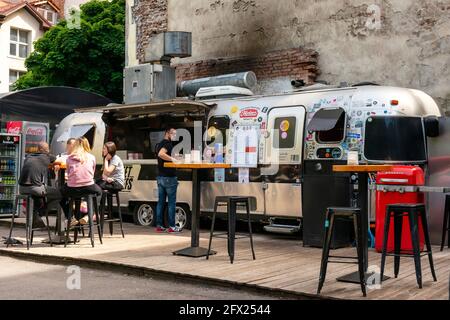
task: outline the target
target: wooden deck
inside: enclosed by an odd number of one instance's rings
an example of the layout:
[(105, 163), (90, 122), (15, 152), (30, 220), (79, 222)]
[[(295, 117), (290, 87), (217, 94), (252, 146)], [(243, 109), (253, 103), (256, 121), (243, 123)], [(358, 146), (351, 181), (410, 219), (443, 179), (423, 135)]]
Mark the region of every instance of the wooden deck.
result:
[[(32, 248), (28, 252), (25, 246), (18, 246), (7, 248), (5, 244), (0, 244), (0, 254), (15, 252), (35, 255), (37, 261), (41, 255), (64, 258), (68, 257), (93, 262), (101, 262), (129, 267), (143, 268), (153, 271), (183, 275), (227, 283), (248, 285), (269, 289), (280, 289), (284, 291), (312, 295), (316, 295), (321, 254), (321, 249), (304, 247), (299, 240), (270, 234), (256, 234), (254, 238), (256, 255), (256, 261), (252, 260), (248, 238), (237, 240), (235, 264), (230, 264), (227, 254), (225, 239), (213, 238), (213, 247), (218, 253), (209, 259), (174, 256), (172, 252), (190, 245), (190, 232), (186, 230), (180, 234), (156, 234), (151, 228), (125, 224), (126, 239), (122, 239), (116, 231), (114, 236), (105, 235), (103, 246), (96, 240), (96, 247), (92, 248), (87, 237), (75, 245), (51, 247), (39, 241), (45, 238), (45, 234), (37, 234)], [(343, 299), (449, 299), (450, 249), (439, 252), (438, 248), (434, 246), (434, 260), (438, 281), (433, 283), (427, 257), (422, 257), (423, 289), (418, 289), (415, 277), (413, 258), (402, 258), (399, 278), (383, 282), (381, 289), (369, 289), (367, 298), (362, 297), (359, 285), (337, 282), (336, 278), (356, 270), (356, 265), (338, 264), (329, 264), (326, 282), (320, 297), (329, 297)], [(369, 267), (379, 267), (381, 255), (370, 249), (369, 254)], [(355, 255), (354, 248), (337, 249), (333, 254), (346, 255)], [(386, 275), (393, 276), (393, 257), (387, 257)], [(205, 229), (201, 234), (201, 245), (207, 248), (208, 234)], [(22, 228), (16, 228), (14, 237), (22, 240), (25, 232)], [(7, 236), (8, 227), (0, 225), (0, 236)]]

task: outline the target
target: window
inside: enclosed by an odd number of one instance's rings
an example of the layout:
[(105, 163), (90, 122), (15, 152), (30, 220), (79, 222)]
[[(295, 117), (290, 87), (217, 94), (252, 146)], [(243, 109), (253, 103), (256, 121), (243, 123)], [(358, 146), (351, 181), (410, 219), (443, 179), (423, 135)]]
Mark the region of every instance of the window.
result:
[(273, 140), (273, 147), (280, 149), (289, 149), (295, 146), (296, 122), (297, 118), (292, 116), (288, 117), (281, 117), (275, 118), (274, 123), (274, 128), (277, 129), (278, 134), (278, 138)]
[(12, 70), (10, 70), (9, 73), (9, 91), (13, 91), (13, 85), (19, 78), (20, 77), (26, 73), (22, 71)]
[(390, 117), (380, 116), (376, 116), (366, 119), (364, 142), (364, 154), (365, 158), (371, 161), (386, 162), (424, 162), (427, 160), (426, 147), (426, 139), (423, 125), (422, 118), (418, 117), (388, 116)]
[(50, 10), (42, 8), (39, 8), (38, 11), (42, 16), (43, 17), (47, 20), (52, 24), (56, 24), (57, 20), (57, 15), (55, 11)]
[(345, 112), (342, 112), (339, 117), (334, 128), (331, 129), (326, 131), (318, 131), (317, 134), (317, 141), (320, 143), (336, 143), (340, 142), (344, 139), (345, 131)]
[(10, 30), (10, 55), (22, 58), (27, 58), (28, 55), (30, 50), (29, 49), (30, 35), (29, 37), (30, 32), (29, 31), (12, 28)]

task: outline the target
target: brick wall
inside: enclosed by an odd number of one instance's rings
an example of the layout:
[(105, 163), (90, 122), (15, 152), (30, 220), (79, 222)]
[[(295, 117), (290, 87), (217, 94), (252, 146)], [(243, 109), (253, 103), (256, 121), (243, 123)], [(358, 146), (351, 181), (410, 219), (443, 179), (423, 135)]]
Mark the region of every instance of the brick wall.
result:
[(136, 23), (137, 31), (137, 56), (140, 62), (142, 62), (144, 57), (144, 48), (147, 46), (152, 35), (166, 31), (168, 24), (168, 12), (167, 8), (168, 4), (168, 0), (137, 0), (136, 4), (133, 8), (133, 16)]
[(251, 57), (241, 57), (225, 59), (214, 59), (202, 60), (190, 63), (175, 64), (177, 81), (188, 80), (196, 78), (205, 77), (237, 72), (250, 71), (255, 72), (258, 80), (264, 80), (283, 77), (289, 77), (292, 79), (302, 79), (308, 84), (313, 83), (320, 72), (317, 65), (318, 59), (318, 54), (315, 50), (299, 48), (273, 51), (259, 56)]

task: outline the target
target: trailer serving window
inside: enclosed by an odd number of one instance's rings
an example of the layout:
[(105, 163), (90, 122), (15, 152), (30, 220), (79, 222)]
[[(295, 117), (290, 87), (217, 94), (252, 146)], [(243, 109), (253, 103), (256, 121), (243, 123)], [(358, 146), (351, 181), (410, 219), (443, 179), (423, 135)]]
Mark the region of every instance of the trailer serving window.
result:
[(366, 120), (364, 140), (364, 155), (367, 160), (379, 162), (399, 162), (403, 163), (407, 162), (414, 163), (426, 161), (426, 142), (424, 128), (422, 118), (418, 117), (409, 117), (391, 116), (387, 117), (381, 116), (370, 117)]
[(314, 115), (308, 125), (307, 130), (313, 132), (317, 132), (316, 137), (317, 142), (322, 143), (336, 143), (340, 142), (344, 139), (345, 135), (345, 111), (341, 108), (324, 108), (318, 110)]

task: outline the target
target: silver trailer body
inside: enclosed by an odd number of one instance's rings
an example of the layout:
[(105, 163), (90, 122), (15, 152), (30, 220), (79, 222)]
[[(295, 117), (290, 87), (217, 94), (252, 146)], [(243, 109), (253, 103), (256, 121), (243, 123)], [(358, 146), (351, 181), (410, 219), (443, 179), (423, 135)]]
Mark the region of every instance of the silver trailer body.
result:
[[(263, 96), (255, 96), (202, 101), (207, 115), (206, 129), (226, 118), (230, 130), (237, 124), (257, 124), (261, 130), (258, 161), (261, 167), (277, 161), (280, 169), (275, 175), (261, 176), (259, 169), (251, 170), (250, 184), (242, 184), (230, 178), (226, 183), (216, 183), (212, 178), (202, 182), (201, 212), (206, 214), (213, 211), (214, 198), (218, 195), (248, 195), (256, 198), (256, 206), (251, 214), (258, 220), (267, 221), (271, 218), (280, 218), (298, 221), (302, 218), (302, 165), (305, 160), (321, 159), (326, 160), (346, 160), (348, 150), (356, 147), (363, 151), (364, 122), (371, 116), (442, 116), (441, 110), (430, 96), (418, 90), (379, 86), (363, 86), (343, 88), (326, 88), (318, 90), (308, 90)], [(56, 130), (52, 144), (53, 153), (63, 152), (64, 142), (57, 142), (58, 136), (72, 127), (90, 123), (96, 129), (92, 149), (100, 164), (102, 144), (108, 139), (102, 115), (120, 110), (124, 116), (144, 116), (149, 109), (154, 117), (160, 112), (166, 114), (171, 112), (181, 114), (183, 110), (169, 107), (160, 109), (158, 104), (154, 109), (150, 103), (146, 108), (130, 105), (119, 107), (84, 109), (65, 118)], [(126, 186), (121, 195), (121, 205), (131, 211), (145, 210), (151, 216), (158, 198), (156, 180), (144, 178), (143, 170), (158, 166), (155, 159), (124, 159), (126, 170)], [(317, 111), (322, 109), (331, 110), (342, 109), (345, 114), (345, 127), (342, 140), (329, 142), (319, 141), (314, 132), (309, 132), (306, 128), (313, 119)], [(180, 209), (189, 211), (191, 204), (191, 181), (181, 180), (178, 188), (177, 199)], [(274, 146), (274, 130), (282, 128), (278, 148)], [(232, 147), (226, 144), (225, 149), (228, 155)], [(227, 175), (234, 176), (232, 170), (227, 170)], [(274, 149), (278, 149), (276, 159), (274, 155)], [(199, 106), (200, 102), (192, 102)]]

